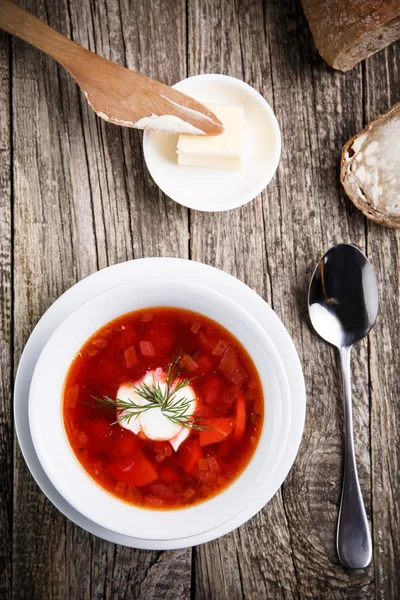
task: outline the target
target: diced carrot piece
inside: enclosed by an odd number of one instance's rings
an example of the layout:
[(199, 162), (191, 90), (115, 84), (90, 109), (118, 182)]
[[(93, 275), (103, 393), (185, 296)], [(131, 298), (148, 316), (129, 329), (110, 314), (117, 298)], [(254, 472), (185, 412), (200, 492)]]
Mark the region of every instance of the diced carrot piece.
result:
[(202, 419), (201, 424), (211, 428), (208, 430), (200, 431), (199, 436), (200, 445), (203, 446), (220, 442), (226, 438), (231, 432), (234, 426), (235, 422), (234, 418), (227, 417), (229, 418), (216, 418)]
[(222, 338), (216, 345), (213, 350), (212, 354), (218, 356), (222, 356), (229, 344), (226, 340), (222, 340)]
[(149, 341), (141, 340), (139, 343), (140, 351), (143, 356), (146, 356), (151, 357), (155, 356), (155, 352), (153, 344)]
[(162, 483), (152, 483), (149, 487), (148, 492), (149, 490), (150, 494), (156, 497), (165, 498), (173, 498), (174, 494), (170, 488)]
[(179, 480), (180, 477), (178, 472), (174, 469), (165, 465), (161, 467), (160, 472), (160, 480), (164, 482), (165, 483), (170, 483)]
[(87, 445), (89, 441), (89, 437), (87, 435), (84, 431), (82, 431), (78, 433), (77, 440), (79, 445), (83, 447)]
[(99, 338), (93, 341), (92, 340), (92, 345), (96, 348), (100, 350), (101, 350), (107, 347), (108, 343), (107, 340), (106, 340), (102, 338)]
[(125, 349), (124, 354), (124, 355), (126, 366), (129, 369), (136, 365), (138, 361), (136, 350), (134, 345), (132, 345)]
[(214, 485), (218, 478), (218, 474), (210, 471), (198, 471), (197, 475), (196, 475), (200, 480), (209, 485)]
[(237, 384), (241, 383), (244, 379), (248, 377), (248, 374), (241, 362), (236, 351), (232, 346), (228, 346), (225, 351), (221, 359), (220, 363), (219, 368), (224, 375), (234, 383)]
[(198, 334), (197, 333), (201, 327), (201, 324), (199, 322), (195, 321), (194, 321), (191, 326), (190, 331), (194, 333), (194, 334)]
[(245, 430), (246, 420), (246, 406), (244, 397), (241, 393), (237, 399), (236, 403), (235, 416), (235, 426), (233, 434), (233, 438), (235, 442), (239, 442), (242, 438)]
[(192, 487), (187, 487), (183, 492), (183, 497), (187, 500), (193, 499), (196, 493), (194, 488)]
[(202, 458), (198, 460), (198, 469), (201, 471), (208, 470), (209, 468), (209, 464), (207, 458)]
[(115, 486), (114, 491), (115, 489), (116, 494), (120, 495), (124, 495), (128, 487), (126, 483), (119, 481)]
[(130, 431), (123, 429), (119, 427), (120, 431), (113, 437), (112, 454), (113, 458), (117, 459), (128, 455), (133, 453), (138, 450), (142, 448), (142, 443), (140, 439), (135, 434)]
[(130, 486), (137, 487), (141, 487), (150, 483), (158, 478), (157, 470), (153, 464), (141, 450), (122, 458), (105, 466), (107, 470), (117, 481), (121, 481)]
[(89, 347), (86, 351), (87, 355), (91, 358), (92, 358), (100, 354), (101, 351), (93, 347), (91, 348)]
[(152, 321), (154, 317), (154, 314), (150, 312), (143, 312), (140, 318), (140, 321), (143, 322), (147, 322), (147, 323)]
[(214, 456), (209, 456), (207, 459), (209, 467), (209, 470), (214, 473), (218, 473), (220, 472), (220, 468), (218, 462)]
[(75, 408), (78, 400), (79, 394), (79, 384), (75, 384), (67, 389), (64, 395), (65, 399), (65, 403), (68, 408)]
[(203, 457), (203, 452), (200, 446), (199, 440), (196, 436), (196, 438), (192, 438), (184, 442), (181, 446), (178, 451), (178, 455), (181, 461), (182, 468), (189, 474), (193, 473), (197, 468), (198, 464), (198, 460)]
[(189, 371), (193, 371), (197, 370), (199, 366), (197, 362), (188, 354), (187, 353), (183, 353), (181, 358), (179, 362), (179, 366), (183, 369)]

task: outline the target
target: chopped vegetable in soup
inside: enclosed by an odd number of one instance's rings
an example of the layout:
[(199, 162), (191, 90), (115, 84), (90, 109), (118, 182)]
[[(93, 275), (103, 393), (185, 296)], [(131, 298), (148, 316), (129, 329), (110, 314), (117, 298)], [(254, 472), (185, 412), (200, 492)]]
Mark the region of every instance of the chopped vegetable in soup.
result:
[(219, 493), (237, 478), (251, 459), (261, 434), (264, 402), (261, 384), (253, 362), (243, 347), (226, 329), (202, 315), (181, 309), (160, 307), (132, 312), (116, 319), (95, 333), (83, 346), (71, 365), (64, 384), (63, 401), (64, 424), (71, 447), (82, 466), (97, 483), (119, 499), (143, 508), (160, 509), (179, 509), (201, 502)]

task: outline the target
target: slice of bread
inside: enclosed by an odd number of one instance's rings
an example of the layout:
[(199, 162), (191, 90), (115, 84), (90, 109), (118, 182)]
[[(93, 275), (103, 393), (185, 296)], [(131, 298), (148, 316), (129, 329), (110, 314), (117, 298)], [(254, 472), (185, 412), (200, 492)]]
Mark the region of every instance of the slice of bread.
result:
[(352, 201), (363, 213), (366, 217), (380, 224), (390, 227), (400, 228), (400, 102), (392, 107), (388, 112), (370, 123), (360, 132), (348, 141), (344, 146), (342, 152), (340, 179), (347, 194)]
[(301, 0), (317, 49), (329, 65), (336, 69), (346, 71), (352, 68), (359, 62), (385, 47), (400, 37), (400, 0)]

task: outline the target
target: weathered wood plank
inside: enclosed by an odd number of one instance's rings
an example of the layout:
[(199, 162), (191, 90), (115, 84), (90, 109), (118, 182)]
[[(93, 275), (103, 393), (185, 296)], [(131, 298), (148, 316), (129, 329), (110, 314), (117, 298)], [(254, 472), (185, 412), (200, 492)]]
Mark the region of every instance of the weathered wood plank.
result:
[[(154, 255), (188, 256), (187, 211), (163, 197), (148, 176), (143, 163), (140, 134), (104, 123), (95, 116), (69, 76), (52, 61), (21, 42), (14, 40), (14, 82), (15, 178), (16, 344), (15, 355), (17, 359), (32, 327), (51, 302), (75, 281), (99, 268), (134, 257)], [(167, 591), (167, 597), (187, 598), (189, 594), (191, 550), (163, 554), (120, 548), (91, 536), (64, 519), (39, 492), (18, 454), (16, 463), (14, 560), (14, 597), (57, 598), (158, 598)], [(170, 10), (160, 1), (135, 3), (134, 15), (130, 3), (102, 2), (26, 2), (24, 6), (64, 34), (107, 57), (169, 82), (184, 77), (186, 71), (185, 2), (174, 3)], [(173, 38), (163, 35), (168, 25), (174, 29)]]
[[(266, 25), (269, 35), (275, 110), (283, 132), (282, 160), (279, 167), (276, 188), (272, 186), (268, 204), (264, 203), (267, 227), (267, 246), (275, 309), (287, 326), (299, 351), (304, 370), (308, 400), (308, 409), (304, 437), (296, 463), (283, 487), (284, 504), (290, 527), (300, 597), (345, 597), (352, 594), (367, 598), (373, 595), (373, 569), (349, 574), (339, 565), (335, 549), (336, 528), (342, 479), (343, 421), (340, 376), (334, 351), (313, 333), (308, 324), (306, 302), (309, 279), (319, 256), (332, 245), (342, 241), (354, 243), (364, 249), (364, 220), (348, 201), (342, 201), (337, 174), (342, 143), (347, 139), (351, 127), (360, 127), (362, 122), (362, 81), (360, 67), (346, 74), (337, 73), (328, 68), (315, 51), (304, 17), (297, 2), (275, 2), (267, 4)], [(365, 342), (357, 346), (353, 355), (354, 422), (360, 478), (368, 510), (370, 493), (369, 417), (367, 347)]]
[[(281, 495), (277, 494), (273, 500), (263, 511), (237, 532), (195, 550), (195, 598), (203, 599), (222, 598), (236, 599), (243, 598), (297, 597), (297, 584), (290, 544), (288, 526)], [(210, 1), (189, 3), (189, 75), (204, 72), (224, 73), (241, 78), (255, 87), (272, 102), (272, 88), (268, 42), (264, 28), (264, 18), (262, 2), (243, 2), (237, 14), (231, 1)], [(266, 228), (264, 222), (263, 205), (267, 200), (267, 194), (263, 195), (241, 209), (220, 214), (191, 212), (191, 246), (192, 258), (221, 268), (244, 281), (272, 303), (270, 272), (266, 247)]]
[[(351, 241), (364, 248), (364, 219), (346, 202), (340, 201), (337, 171), (340, 149), (353, 124), (360, 127), (362, 120), (362, 84), (360, 68), (347, 75), (338, 75), (327, 68), (313, 49), (305, 19), (297, 2), (240, 3), (238, 20), (227, 2), (201, 2), (192, 11), (189, 56), (190, 73), (206, 71), (223, 72), (241, 77), (254, 86), (274, 105), (283, 136), (282, 159), (277, 176), (260, 198), (244, 208), (225, 215), (192, 215), (192, 256), (236, 274), (268, 300), (289, 329), (300, 352), (308, 386), (309, 408), (304, 439), (299, 457), (283, 490), (283, 504), (278, 495), (271, 504), (275, 518), (270, 518), (270, 505), (260, 515), (266, 529), (275, 529), (279, 541), (271, 547), (261, 547), (257, 528), (247, 537), (246, 554), (262, 558), (266, 575), (264, 579), (254, 568), (255, 560), (246, 570), (247, 584), (239, 579), (235, 544), (222, 540), (196, 552), (196, 592), (199, 597), (213, 597), (221, 585), (228, 597), (281, 597), (298, 595), (302, 597), (343, 596), (346, 589), (372, 596), (373, 588), (369, 585), (374, 571), (349, 576), (338, 565), (334, 544), (341, 482), (342, 420), (340, 381), (333, 352), (310, 332), (306, 319), (306, 296), (309, 279), (316, 260), (326, 248), (340, 241)], [(368, 505), (370, 489), (369, 458), (369, 427), (367, 346), (363, 343), (354, 355), (354, 386), (359, 392), (355, 399), (355, 425), (361, 479)], [(227, 547), (224, 579), (212, 577), (222, 563), (220, 546)], [(272, 581), (277, 560), (282, 562), (287, 579)], [(226, 571), (235, 578), (228, 585)], [(211, 48), (205, 57), (201, 49)], [(252, 523), (238, 532), (246, 531)]]
[[(398, 231), (386, 229), (369, 222), (367, 228), (368, 254), (377, 273), (380, 291), (380, 313), (377, 323), (370, 336), (369, 360), (371, 373), (370, 392), (371, 414), (372, 478), (373, 490), (372, 502), (374, 530), (374, 561), (376, 584), (376, 598), (382, 599), (398, 597), (400, 586), (400, 484), (398, 475), (400, 468), (400, 432), (398, 420), (400, 409), (400, 383), (398, 375), (400, 368), (400, 235)], [(365, 71), (365, 122), (369, 122), (381, 113), (385, 112), (396, 102), (400, 101), (400, 92), (398, 84), (400, 67), (400, 42), (368, 60)]]
[(11, 598), (12, 552), (13, 459), (12, 391), (12, 229), (11, 163), (12, 157), (11, 139), (10, 88), (10, 45), (9, 40), (4, 34), (0, 33), (0, 530), (2, 534), (2, 542), (0, 546), (0, 597), (6, 599)]
[[(169, 83), (200, 72), (221, 72), (242, 78), (261, 92), (275, 109), (283, 134), (282, 160), (276, 177), (261, 196), (242, 209), (223, 214), (190, 213), (190, 248), (188, 248), (188, 212), (165, 197), (151, 181), (143, 164), (140, 133), (106, 124), (93, 115), (71, 78), (54, 63), (18, 40), (13, 40), (12, 123), (13, 135), (14, 220), (12, 224), (8, 46), (5, 36), (0, 36), (0, 367), (0, 423), (1, 497), (0, 526), (7, 543), (0, 550), (0, 596), (11, 597), (11, 545), (7, 536), (13, 535), (13, 598), (26, 598), (189, 598), (191, 585), (191, 550), (161, 553), (137, 551), (103, 542), (65, 520), (38, 491), (16, 447), (13, 524), (10, 513), (12, 497), (11, 396), (11, 330), (15, 320), (15, 362), (35, 322), (56, 297), (76, 281), (101, 267), (130, 258), (155, 255), (188, 256), (219, 267), (241, 278), (269, 301), (293, 337), (303, 362), (308, 394), (308, 411), (305, 433), (299, 456), (284, 486), (267, 507), (242, 528), (217, 541), (194, 549), (193, 599), (278, 598), (392, 598), (398, 596), (400, 543), (399, 463), (400, 434), (396, 416), (399, 411), (399, 234), (368, 223), (344, 196), (337, 179), (341, 145), (364, 124), (399, 99), (400, 44), (396, 44), (345, 75), (328, 69), (315, 51), (299, 2), (211, 0), (189, 2), (186, 33), (186, 1), (68, 0), (57, 2), (23, 0), (23, 5), (66, 35), (111, 59)], [(374, 565), (365, 571), (347, 573), (338, 565), (334, 544), (342, 474), (343, 426), (339, 372), (334, 352), (314, 335), (307, 323), (305, 300), (309, 278), (318, 256), (332, 244), (348, 240), (367, 250), (379, 277), (381, 292), (381, 316), (368, 341), (358, 346), (353, 358), (354, 418), (360, 476), (368, 511), (373, 515)], [(15, 230), (14, 263), (15, 314), (12, 318), (11, 230)]]

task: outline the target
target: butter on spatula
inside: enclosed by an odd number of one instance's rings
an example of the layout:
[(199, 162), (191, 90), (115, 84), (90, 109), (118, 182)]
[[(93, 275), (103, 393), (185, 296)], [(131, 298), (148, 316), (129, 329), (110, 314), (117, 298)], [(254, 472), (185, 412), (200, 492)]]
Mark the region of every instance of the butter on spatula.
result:
[(243, 107), (204, 103), (223, 123), (225, 130), (221, 135), (215, 136), (193, 136), (184, 134), (179, 136), (177, 147), (178, 161), (178, 165), (226, 169), (241, 169), (242, 163), (243, 142), (244, 132), (244, 114)]

